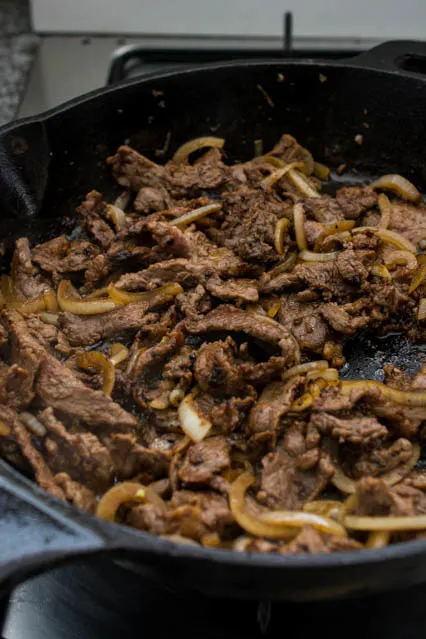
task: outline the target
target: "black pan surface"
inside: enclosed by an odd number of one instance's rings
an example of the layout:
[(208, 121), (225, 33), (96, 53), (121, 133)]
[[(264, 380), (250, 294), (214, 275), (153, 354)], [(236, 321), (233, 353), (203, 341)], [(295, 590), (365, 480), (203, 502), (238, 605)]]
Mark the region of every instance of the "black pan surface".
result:
[[(344, 183), (359, 183), (383, 173), (399, 171), (424, 190), (426, 186), (426, 78), (426, 43), (393, 41), (347, 62), (271, 61), (222, 63), (195, 69), (146, 77), (90, 94), (40, 116), (4, 127), (0, 132), (0, 269), (7, 269), (15, 239), (24, 234), (36, 243), (64, 231), (71, 234), (75, 224), (74, 209), (88, 191), (96, 187), (107, 199), (119, 193), (105, 165), (105, 158), (125, 141), (149, 157), (167, 160), (180, 144), (195, 136), (214, 134), (225, 138), (229, 162), (251, 158), (255, 139), (262, 138), (266, 150), (285, 132), (291, 133), (319, 159), (334, 168), (347, 163)], [(183, 546), (98, 520), (54, 499), (0, 461), (0, 594), (31, 574), (77, 557), (106, 553), (119, 558), (132, 573), (147, 569), (157, 578), (178, 587), (214, 595), (244, 598), (309, 600), (365, 594), (426, 581), (426, 540), (400, 544), (380, 550), (319, 556), (247, 556), (227, 551)], [(369, 334), (347, 346), (348, 362), (347, 377), (379, 377), (382, 364), (388, 360), (414, 369), (425, 353), (396, 334), (383, 340)], [(342, 183), (337, 175), (331, 189)]]

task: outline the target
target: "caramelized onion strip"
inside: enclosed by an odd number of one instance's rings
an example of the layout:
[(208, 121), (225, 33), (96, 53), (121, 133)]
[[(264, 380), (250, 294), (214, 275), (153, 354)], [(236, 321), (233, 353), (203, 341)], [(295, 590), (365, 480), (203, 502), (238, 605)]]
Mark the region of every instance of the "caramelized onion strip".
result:
[(304, 225), (305, 223), (305, 214), (303, 204), (298, 203), (294, 205), (293, 214), (294, 212), (294, 225), (296, 240), (297, 245), (300, 251), (307, 251), (308, 249)]
[(411, 252), (404, 250), (398, 250), (384, 256), (384, 261), (387, 266), (392, 267), (400, 265), (405, 265), (411, 270), (417, 269), (418, 263), (415, 257)]
[(341, 537), (347, 537), (347, 534), (343, 526), (331, 519), (311, 512), (299, 511), (275, 511), (265, 513), (260, 516), (262, 522), (277, 524), (277, 526), (294, 527), (300, 528), (306, 525), (312, 526), (321, 532)]
[(363, 389), (366, 391), (377, 390), (386, 399), (395, 403), (407, 406), (422, 407), (426, 406), (426, 391), (404, 391), (392, 388), (382, 383), (375, 380), (344, 380), (341, 384), (341, 394), (348, 396), (355, 389)]
[(336, 251), (324, 253), (318, 253), (307, 250), (302, 250), (299, 254), (299, 258), (304, 261), (317, 262), (325, 262), (332, 261), (336, 260), (339, 254), (339, 251)]
[(178, 407), (178, 416), (181, 427), (185, 434), (193, 441), (197, 443), (201, 442), (206, 436), (212, 427), (212, 423), (205, 417), (201, 414), (194, 401), (193, 395), (189, 394), (181, 401)]
[(147, 487), (139, 483), (129, 482), (124, 482), (115, 485), (104, 494), (99, 501), (96, 511), (96, 515), (101, 518), (110, 521), (115, 521), (116, 515), (119, 508), (122, 504), (132, 502), (138, 502), (142, 503), (149, 502), (153, 504), (163, 512), (167, 510), (165, 503), (159, 495)]
[(364, 227), (358, 227), (353, 229), (352, 233), (367, 232), (372, 232), (378, 236), (382, 241), (393, 245), (402, 250), (407, 250), (415, 255), (417, 251), (416, 247), (407, 239), (399, 233), (386, 229), (380, 229), (376, 227), (366, 226)]
[(184, 163), (193, 152), (201, 150), (205, 148), (223, 148), (225, 141), (225, 139), (211, 136), (205, 136), (190, 140), (178, 148), (173, 157), (173, 163), (180, 164)]
[(197, 208), (178, 217), (168, 223), (172, 226), (185, 226), (203, 218), (222, 209), (222, 203), (216, 202)]
[(115, 304), (122, 305), (128, 304), (133, 302), (148, 301), (154, 301), (160, 303), (163, 299), (167, 302), (170, 297), (170, 299), (183, 292), (183, 288), (178, 283), (171, 283), (153, 290), (140, 292), (129, 292), (118, 288), (113, 284), (109, 285), (108, 292), (111, 298)]
[(278, 220), (275, 228), (274, 239), (274, 245), (276, 250), (279, 255), (282, 255), (284, 251), (284, 240), (285, 234), (290, 224), (289, 220), (286, 218), (282, 218)]
[(326, 360), (319, 360), (317, 361), (313, 361), (306, 363), (297, 365), (292, 367), (285, 371), (282, 375), (282, 379), (283, 381), (295, 376), (303, 375), (312, 371), (320, 371), (324, 370), (328, 368), (329, 364)]
[(426, 264), (422, 264), (414, 276), (410, 284), (408, 291), (409, 294), (413, 293), (418, 287), (422, 285), (426, 278)]
[(290, 180), (293, 184), (305, 197), (317, 198), (321, 196), (311, 185), (305, 176), (295, 169), (291, 168), (288, 172), (288, 176)]
[(387, 229), (389, 225), (391, 220), (392, 208), (391, 202), (385, 194), (381, 193), (378, 197), (378, 204), (381, 215), (381, 218), (378, 224), (378, 228)]
[(374, 189), (382, 189), (391, 191), (395, 193), (399, 196), (411, 202), (418, 203), (422, 198), (421, 194), (418, 190), (411, 182), (402, 176), (397, 174), (388, 174), (381, 177), (373, 182), (370, 186)]
[(344, 519), (344, 525), (348, 528), (361, 531), (405, 531), (426, 530), (426, 515), (410, 516), (369, 516), (347, 515)]
[(105, 299), (85, 300), (75, 294), (71, 282), (67, 280), (62, 280), (59, 284), (57, 292), (57, 297), (60, 309), (78, 315), (91, 315), (109, 312), (117, 308), (117, 304), (111, 299)]
[(391, 535), (390, 531), (377, 531), (370, 533), (364, 547), (371, 549), (377, 549), (382, 548), (388, 545), (390, 541)]
[(100, 371), (103, 376), (103, 381), (102, 390), (105, 394), (110, 396), (113, 390), (115, 383), (115, 370), (114, 365), (104, 354), (99, 351), (90, 351), (78, 354), (76, 361), (77, 365), (84, 370), (94, 368)]

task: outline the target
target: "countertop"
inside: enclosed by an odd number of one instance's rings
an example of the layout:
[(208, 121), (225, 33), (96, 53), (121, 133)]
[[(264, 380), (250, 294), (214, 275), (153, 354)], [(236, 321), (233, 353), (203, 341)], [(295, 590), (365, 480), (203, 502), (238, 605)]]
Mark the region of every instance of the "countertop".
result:
[(21, 97), (24, 90), (28, 74), (38, 46), (38, 37), (31, 32), (28, 2), (27, 0), (0, 0), (0, 125), (6, 123), (14, 117)]

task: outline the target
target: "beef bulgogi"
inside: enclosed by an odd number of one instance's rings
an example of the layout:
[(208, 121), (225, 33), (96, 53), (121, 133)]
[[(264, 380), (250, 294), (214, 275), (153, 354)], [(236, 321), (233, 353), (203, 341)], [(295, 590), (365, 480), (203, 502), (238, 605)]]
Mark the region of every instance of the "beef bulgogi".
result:
[(367, 329), (382, 333), (400, 331), (413, 341), (425, 342), (426, 296), (426, 208), (416, 187), (399, 175), (384, 176), (371, 185), (342, 187), (332, 196), (321, 193), (330, 172), (290, 135), (284, 135), (270, 153), (231, 167), (224, 163), (223, 139), (202, 137), (182, 146), (164, 167), (125, 145), (106, 161), (123, 192), (113, 204), (93, 190), (78, 208), (78, 230), (31, 247), (25, 236), (17, 241), (9, 276), (2, 276), (0, 330), (0, 455), (53, 495), (103, 518), (181, 542), (250, 552), (323, 553), (377, 547), (426, 535), (426, 474), (418, 464), (426, 423), (426, 367), (412, 376), (388, 363), (384, 368), (385, 381), (342, 379), (338, 371), (345, 365), (344, 343)]

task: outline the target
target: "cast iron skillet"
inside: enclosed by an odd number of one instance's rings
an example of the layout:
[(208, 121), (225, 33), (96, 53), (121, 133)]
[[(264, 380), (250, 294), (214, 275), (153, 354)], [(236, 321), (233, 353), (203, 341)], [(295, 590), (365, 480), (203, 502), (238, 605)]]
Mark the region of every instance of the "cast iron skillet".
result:
[[(253, 153), (253, 140), (262, 138), (268, 150), (284, 131), (292, 133), (319, 159), (334, 167), (347, 162), (350, 182), (397, 170), (422, 187), (426, 187), (426, 79), (421, 75), (426, 66), (426, 44), (417, 42), (389, 42), (348, 62), (323, 62), (308, 60), (251, 61), (215, 64), (199, 69), (167, 72), (110, 87), (77, 99), (43, 115), (7, 126), (0, 131), (0, 236), (4, 242), (3, 268), (8, 268), (12, 243), (17, 236), (26, 235), (34, 242), (73, 228), (75, 203), (94, 187), (108, 198), (118, 192), (103, 161), (125, 140), (148, 156), (166, 160), (179, 144), (198, 135), (214, 134), (225, 138), (229, 161), (248, 159)], [(426, 540), (399, 544), (379, 550), (318, 556), (293, 556), (251, 555), (179, 545), (131, 529), (103, 522), (49, 496), (2, 461), (0, 465), (0, 581), (2, 593), (29, 576), (72, 558), (106, 553), (125, 562), (132, 570), (147, 569), (159, 578), (176, 586), (215, 595), (248, 598), (308, 600), (365, 594), (426, 581)], [(376, 363), (367, 341), (367, 350), (351, 347), (358, 374), (372, 377)], [(394, 360), (400, 344), (389, 337), (381, 351)], [(162, 158), (161, 150), (169, 137), (171, 145)]]

